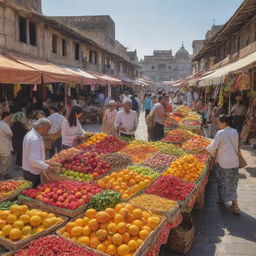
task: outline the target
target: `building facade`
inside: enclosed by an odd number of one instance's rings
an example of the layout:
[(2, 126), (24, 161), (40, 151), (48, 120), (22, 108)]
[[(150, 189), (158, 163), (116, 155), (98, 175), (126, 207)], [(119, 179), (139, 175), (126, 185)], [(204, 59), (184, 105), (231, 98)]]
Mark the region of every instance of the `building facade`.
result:
[(190, 64), (191, 59), (188, 52), (182, 44), (182, 46), (173, 57), (172, 50), (155, 50), (151, 56), (144, 56), (144, 60), (140, 61), (141, 69), (141, 73), (153, 81), (153, 82), (158, 83), (164, 81), (172, 81), (179, 80), (183, 79), (191, 74), (192, 70), (191, 63)]
[[(28, 58), (29, 57), (47, 60), (54, 63), (72, 67), (78, 67), (94, 71), (117, 75), (122, 75), (134, 79), (135, 75), (135, 64), (130, 61), (126, 48), (122, 44), (115, 40), (115, 25), (109, 16), (101, 16), (93, 19), (84, 17), (89, 23), (92, 22), (91, 28), (85, 27), (84, 31), (82, 22), (82, 29), (77, 22), (77, 29), (64, 21), (62, 22), (55, 18), (49, 17), (42, 15), (42, 6), (40, 0), (7, 0), (5, 1), (0, 1), (0, 53), (6, 53)], [(99, 30), (97, 28), (97, 21), (101, 20), (100, 24), (107, 20), (107, 24)], [(99, 39), (90, 35), (89, 30), (94, 31), (94, 34), (101, 35), (100, 31), (104, 31)], [(77, 17), (79, 21), (82, 17)]]

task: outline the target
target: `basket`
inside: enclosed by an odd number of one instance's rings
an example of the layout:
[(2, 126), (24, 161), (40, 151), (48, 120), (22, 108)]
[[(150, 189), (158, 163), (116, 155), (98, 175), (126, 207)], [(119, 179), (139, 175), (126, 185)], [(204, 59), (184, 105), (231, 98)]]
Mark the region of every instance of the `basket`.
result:
[[(6, 248), (11, 251), (19, 249), (27, 244), (33, 240), (38, 238), (42, 236), (44, 236), (53, 232), (57, 229), (64, 225), (68, 220), (67, 218), (60, 215), (57, 215), (57, 217), (60, 217), (64, 220), (52, 226), (39, 233), (35, 234), (31, 236), (16, 242), (10, 241), (1, 237), (0, 238), (0, 245), (4, 246)], [(5, 255), (12, 255), (12, 252), (10, 252)], [(32, 207), (35, 208), (39, 208), (37, 207)]]
[[(0, 202), (6, 201), (7, 200), (11, 200), (18, 196), (22, 191), (28, 188), (32, 187), (32, 182), (25, 180), (17, 180), (20, 181), (26, 181), (27, 183), (19, 187), (15, 190), (5, 197), (1, 199), (0, 198)], [(5, 182), (8, 181), (12, 181), (10, 180), (5, 180)], [(0, 183), (1, 185), (1, 181)]]
[(82, 213), (87, 209), (88, 205), (88, 203), (84, 205), (83, 205), (78, 208), (74, 210), (67, 209), (54, 206), (48, 205), (40, 201), (23, 195), (19, 195), (18, 199), (18, 203), (27, 205), (28, 206), (32, 208), (39, 208), (53, 213), (73, 218)]
[[(159, 232), (165, 224), (166, 222), (166, 218), (161, 216), (160, 216), (162, 219), (160, 223), (156, 229), (150, 233), (150, 234), (145, 241), (144, 241), (133, 255), (134, 256), (146, 256), (147, 251), (150, 245)], [(99, 255), (104, 256), (109, 256), (108, 254), (101, 252), (98, 251), (88, 246), (84, 245), (83, 245), (63, 236), (62, 236), (61, 231), (64, 228), (61, 228), (56, 231), (56, 234), (72, 242), (79, 246), (81, 246)], [(83, 215), (79, 216), (77, 217), (82, 217)], [(70, 220), (72, 221), (76, 220), (74, 219)]]

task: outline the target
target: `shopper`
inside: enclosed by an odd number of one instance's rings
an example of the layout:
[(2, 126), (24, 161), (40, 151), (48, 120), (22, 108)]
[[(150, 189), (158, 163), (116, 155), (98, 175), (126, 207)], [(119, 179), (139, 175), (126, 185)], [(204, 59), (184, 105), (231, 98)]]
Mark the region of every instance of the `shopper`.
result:
[(139, 108), (137, 100), (136, 101), (135, 96), (134, 94), (131, 98), (132, 102), (132, 110), (137, 112), (138, 115), (139, 113)]
[(57, 152), (55, 151), (60, 152), (62, 143), (61, 132), (61, 125), (64, 119), (63, 114), (62, 116), (59, 112), (58, 106), (54, 105), (49, 108), (50, 114), (48, 118), (49, 121), (50, 119), (51, 124), (51, 128), (49, 132), (49, 136), (48, 137), (51, 142), (51, 146), (49, 152), (49, 156), (50, 158)]
[(246, 108), (242, 103), (242, 101), (238, 97), (236, 104), (232, 107), (231, 112), (231, 113), (233, 116), (233, 118), (232, 127), (237, 130), (238, 134), (240, 134), (242, 130), (244, 121), (245, 120), (246, 112)]
[(132, 107), (132, 101), (128, 98), (124, 100), (123, 105), (123, 109), (118, 112), (115, 120), (115, 124), (114, 125), (118, 132), (119, 136), (122, 136), (130, 138), (135, 138), (135, 136), (134, 134), (137, 128), (138, 124), (138, 116), (136, 112), (131, 109)]
[(79, 121), (83, 114), (83, 112), (82, 108), (78, 105), (72, 107), (71, 111), (67, 118), (64, 118), (61, 127), (62, 143), (61, 150), (70, 148), (76, 144), (76, 142), (85, 132), (82, 128), (82, 127)]
[(152, 107), (152, 103), (151, 94), (145, 94), (144, 105), (145, 114), (145, 118), (148, 116)]
[[(232, 122), (232, 116), (228, 116), (223, 114), (218, 117), (218, 122), (219, 130), (214, 138), (210, 144), (205, 150), (215, 157), (216, 154), (216, 159), (217, 167), (216, 172), (218, 188), (219, 198), (216, 202), (222, 204), (229, 201), (232, 201), (232, 206), (231, 204), (230, 210), (235, 213), (239, 213), (240, 211), (237, 201), (238, 172), (239, 166), (239, 157), (238, 159), (239, 145), (238, 134), (235, 129), (231, 128)], [(202, 150), (198, 152), (205, 151)]]
[(116, 106), (116, 102), (114, 100), (110, 100), (108, 106), (108, 108), (104, 113), (103, 117), (102, 132), (107, 134), (115, 136), (116, 134), (116, 130), (114, 126), (115, 120), (117, 113)]
[(22, 160), (23, 144), (23, 140), (25, 136), (30, 129), (28, 125), (28, 121), (26, 115), (22, 112), (17, 112), (13, 117), (12, 134), (13, 132), (12, 142), (13, 148), (16, 154), (16, 165), (20, 167), (22, 166)]
[(137, 103), (138, 107), (137, 114), (138, 112), (138, 117), (139, 117), (141, 110), (141, 101), (138, 96), (139, 95), (135, 94), (134, 97)]
[(42, 118), (35, 122), (34, 127), (31, 131), (27, 133), (23, 141), (23, 156), (22, 161), (23, 175), (25, 179), (31, 181), (33, 184), (33, 188), (37, 187), (40, 183), (40, 174), (45, 170), (51, 171), (55, 171), (54, 165), (53, 167), (45, 163), (45, 149), (44, 142), (43, 138), (48, 135), (48, 133), (51, 127), (51, 124), (49, 120), (45, 118)]
[(154, 110), (153, 108), (154, 114), (154, 126), (152, 139), (153, 141), (157, 141), (161, 140), (164, 136), (164, 123), (166, 119), (167, 115), (165, 108), (168, 102), (167, 97), (165, 96), (160, 96), (159, 99), (159, 103), (155, 105)]
[(43, 110), (35, 110), (34, 112), (33, 110), (32, 117), (28, 122), (29, 127), (32, 128), (34, 127), (34, 123), (41, 118), (44, 118), (45, 116), (45, 114)]
[(12, 121), (12, 114), (9, 112), (3, 112), (2, 115), (2, 119), (0, 122), (0, 144), (1, 142), (0, 151), (0, 179), (8, 179), (11, 177), (10, 176), (7, 172), (9, 167), (11, 163), (11, 153), (13, 149), (12, 146), (12, 141), (11, 141), (13, 134), (11, 130), (10, 125)]

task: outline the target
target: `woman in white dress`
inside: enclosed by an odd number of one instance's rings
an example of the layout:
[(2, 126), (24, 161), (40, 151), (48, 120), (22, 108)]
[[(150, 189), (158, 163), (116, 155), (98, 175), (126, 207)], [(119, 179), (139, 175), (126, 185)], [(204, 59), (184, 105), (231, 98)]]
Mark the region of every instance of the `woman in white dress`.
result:
[(105, 112), (103, 117), (102, 132), (103, 132), (109, 135), (113, 135), (113, 136), (117, 135), (116, 132), (114, 125), (115, 120), (117, 113), (116, 106), (116, 102), (114, 100), (110, 100), (108, 105), (108, 109)]

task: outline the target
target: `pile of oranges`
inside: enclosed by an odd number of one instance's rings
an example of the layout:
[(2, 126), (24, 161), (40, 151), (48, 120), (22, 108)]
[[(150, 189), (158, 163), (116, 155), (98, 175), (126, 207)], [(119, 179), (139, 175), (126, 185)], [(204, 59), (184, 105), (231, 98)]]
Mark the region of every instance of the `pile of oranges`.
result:
[(205, 166), (204, 163), (200, 162), (199, 161), (194, 155), (189, 154), (181, 157), (174, 161), (163, 175), (165, 176), (167, 175), (171, 175), (177, 177), (182, 178), (187, 181), (195, 182), (199, 177), (202, 173), (203, 170)]
[(194, 136), (183, 144), (181, 148), (184, 150), (196, 152), (201, 149), (206, 148), (210, 143), (211, 142), (207, 139), (199, 135), (195, 136)]
[(28, 237), (34, 234), (39, 233), (52, 226), (60, 222), (64, 220), (59, 217), (55, 216), (55, 214), (42, 211), (37, 209), (31, 209), (30, 211), (26, 205), (21, 205), (13, 204), (9, 210), (0, 211), (0, 237), (13, 241), (17, 241)]
[(159, 150), (156, 146), (150, 145), (149, 145), (142, 143), (141, 144), (137, 143), (138, 144), (131, 144), (122, 149), (121, 152), (122, 152), (130, 156), (131, 157), (133, 162), (135, 163), (139, 163), (150, 157)]
[(95, 134), (89, 138), (86, 142), (77, 146), (78, 149), (83, 149), (89, 146), (96, 144), (101, 141), (107, 137), (107, 134), (103, 133), (98, 133), (96, 134)]
[(137, 172), (126, 169), (118, 172), (113, 172), (113, 173), (97, 181), (97, 184), (100, 188), (105, 189), (111, 189), (116, 191), (120, 193), (121, 194), (123, 199), (128, 199), (132, 196), (146, 187), (153, 181), (153, 177), (142, 175), (137, 173)]
[(103, 211), (98, 212), (94, 209), (88, 209), (85, 213), (84, 217), (76, 219), (77, 220), (68, 223), (60, 232), (63, 236), (81, 244), (92, 248), (109, 255), (122, 256), (129, 256), (133, 255), (143, 242), (150, 234), (161, 222), (161, 218), (152, 214), (151, 212), (142, 210), (140, 208), (136, 208), (128, 204), (118, 204), (113, 208), (107, 208)]

